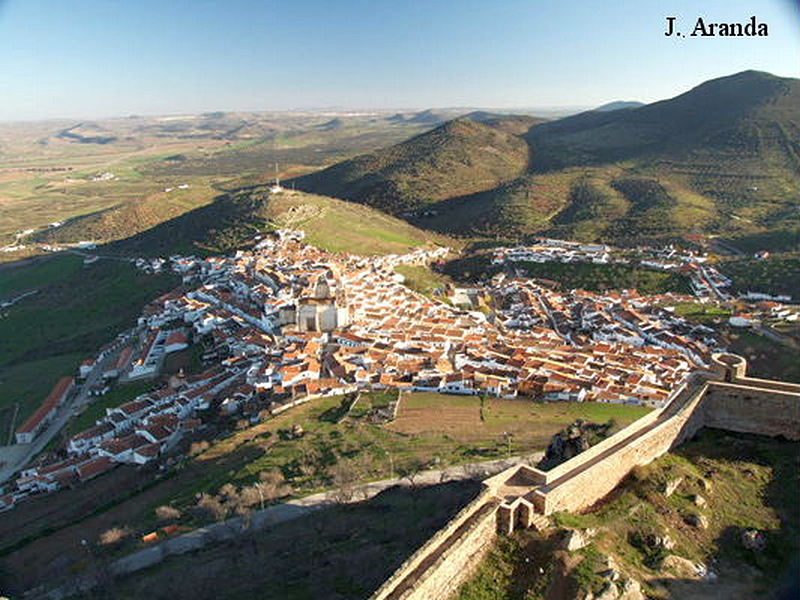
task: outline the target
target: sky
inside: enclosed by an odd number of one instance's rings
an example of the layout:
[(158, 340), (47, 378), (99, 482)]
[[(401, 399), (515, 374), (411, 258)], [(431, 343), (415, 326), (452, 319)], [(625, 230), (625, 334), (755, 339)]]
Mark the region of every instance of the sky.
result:
[[(592, 106), (615, 100), (654, 101), (676, 95), (708, 79), (748, 69), (764, 70), (783, 76), (800, 77), (800, 15), (793, 0), (424, 0), (0, 0), (0, 121), (190, 113), (214, 110), (272, 110), (336, 108), (416, 108), (445, 107), (522, 108)], [(707, 22), (746, 22), (752, 16), (768, 25), (768, 38), (665, 37), (666, 16), (675, 16), (688, 34), (699, 16)]]

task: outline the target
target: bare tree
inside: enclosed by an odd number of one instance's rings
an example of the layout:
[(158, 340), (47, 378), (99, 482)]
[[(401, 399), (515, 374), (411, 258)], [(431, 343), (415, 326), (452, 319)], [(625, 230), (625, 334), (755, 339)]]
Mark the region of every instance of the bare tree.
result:
[(196, 508), (202, 517), (209, 520), (222, 521), (227, 514), (228, 510), (227, 508), (217, 497), (203, 493), (200, 497), (196, 505)]
[(338, 504), (346, 504), (353, 500), (355, 493), (355, 485), (358, 480), (358, 474), (353, 462), (342, 459), (337, 461), (331, 470), (334, 488), (332, 495), (333, 500)]
[(109, 546), (118, 544), (128, 537), (132, 534), (131, 528), (126, 526), (127, 527), (113, 527), (101, 533), (99, 537), (99, 543), (104, 546)]
[(412, 489), (416, 489), (418, 475), (419, 476), (424, 468), (423, 462), (417, 458), (413, 458), (410, 462), (405, 464), (398, 470), (398, 473), (402, 478), (407, 479)]
[(288, 496), (292, 493), (292, 488), (286, 483), (282, 472), (278, 469), (274, 469), (267, 471), (263, 471), (259, 473), (259, 479), (251, 486), (253, 491), (257, 494), (260, 507), (263, 511), (266, 503)]

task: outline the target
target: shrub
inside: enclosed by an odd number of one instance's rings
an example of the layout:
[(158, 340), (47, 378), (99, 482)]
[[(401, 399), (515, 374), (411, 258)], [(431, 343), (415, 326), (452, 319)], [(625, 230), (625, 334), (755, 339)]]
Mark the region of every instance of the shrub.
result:
[(174, 507), (166, 505), (162, 505), (155, 509), (156, 517), (161, 521), (168, 521), (177, 520), (181, 518), (182, 514), (180, 510)]
[(119, 543), (132, 534), (131, 528), (127, 527), (114, 527), (101, 533), (99, 537), (99, 543), (104, 546), (114, 545)]

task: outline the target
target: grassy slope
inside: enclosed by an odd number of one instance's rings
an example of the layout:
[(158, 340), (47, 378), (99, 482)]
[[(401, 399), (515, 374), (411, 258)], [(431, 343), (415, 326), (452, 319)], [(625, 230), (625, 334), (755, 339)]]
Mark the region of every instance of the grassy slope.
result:
[(223, 545), (213, 544), (201, 551), (169, 559), (156, 567), (124, 579), (117, 584), (114, 597), (120, 600), (167, 597), (177, 600), (252, 600), (359, 600), (369, 597), (397, 567), (425, 541), (432, 531), (446, 523), (447, 519), (470, 501), (479, 491), (474, 482), (455, 482), (419, 489), (393, 488), (368, 501), (348, 506), (333, 506), (293, 521), (272, 527), (266, 532), (240, 538), (236, 543)]
[(400, 253), (431, 243), (456, 247), (460, 244), (451, 239), (416, 228), (403, 221), (370, 208), (327, 197), (298, 192), (277, 195), (270, 198), (262, 214), (277, 225), (304, 229), (309, 242), (323, 249), (334, 252), (347, 252), (370, 255), (375, 254)]
[[(398, 145), (339, 164), (301, 179), (299, 185), (398, 213), (424, 206), (431, 212), (414, 220), (419, 226), (453, 234), (518, 237), (539, 232), (588, 240), (636, 242), (671, 240), (688, 233), (699, 232), (728, 236), (752, 236), (797, 226), (796, 196), (800, 192), (798, 138), (800, 82), (757, 72), (747, 72), (707, 82), (675, 98), (634, 109), (606, 112), (590, 112), (526, 128), (514, 127), (507, 130), (530, 143), (531, 173), (522, 174), (490, 168), (490, 162), (515, 147), (506, 140), (492, 139), (474, 123), (461, 119)], [(488, 168), (500, 179), (496, 185), (485, 185), (490, 179), (481, 174)], [(761, 236), (761, 243), (772, 245), (782, 240)], [(486, 153), (487, 143), (496, 154)]]
[[(18, 422), (35, 409), (43, 399), (49, 386), (63, 373), (78, 365), (80, 358), (92, 357), (101, 345), (109, 341), (122, 329), (133, 324), (145, 303), (176, 285), (179, 279), (170, 275), (149, 276), (137, 271), (130, 265), (114, 261), (102, 261), (83, 267), (77, 257), (57, 257), (49, 260), (65, 267), (66, 275), (48, 283), (53, 266), (44, 261), (30, 267), (20, 267), (34, 270), (25, 276), (15, 269), (0, 270), (0, 281), (9, 287), (24, 284), (41, 286), (39, 293), (24, 300), (7, 310), (7, 314), (0, 320), (0, 377), (3, 381), (0, 406), (18, 402), (20, 406)], [(7, 274), (10, 281), (4, 282)]]
[[(15, 509), (16, 521), (0, 524), (0, 535), (8, 546), (18, 544), (2, 565), (11, 570), (34, 560), (29, 572), (32, 577), (63, 551), (73, 559), (80, 550), (80, 539), (93, 539), (113, 524), (126, 524), (145, 534), (155, 525), (154, 507), (167, 503), (183, 508), (195, 504), (197, 492), (215, 493), (228, 481), (238, 486), (250, 484), (261, 470), (281, 468), (298, 496), (333, 487), (332, 479), (339, 463), (351, 468), (358, 480), (377, 480), (401, 473), (403, 468), (419, 463), (430, 464), (437, 459), (438, 468), (505, 456), (509, 449), (502, 432), (513, 431), (512, 452), (542, 450), (552, 435), (577, 418), (606, 421), (613, 418), (622, 426), (647, 411), (634, 407), (587, 404), (538, 404), (522, 401), (487, 400), (482, 412), (480, 399), (432, 394), (407, 395), (401, 404), (400, 419), (388, 426), (376, 425), (365, 418), (365, 407), (386, 405), (386, 394), (365, 394), (350, 418), (340, 422), (342, 398), (315, 400), (251, 427), (245, 427), (213, 443), (209, 449), (167, 472), (162, 480), (153, 480), (149, 474), (119, 469), (83, 486), (40, 501), (27, 502)], [(286, 439), (279, 433), (297, 424), (307, 433), (299, 440)], [(188, 510), (181, 522), (191, 527), (200, 523)], [(48, 516), (49, 531), (44, 529), (43, 510)], [(145, 481), (149, 484), (147, 490), (137, 490)], [(80, 526), (64, 527), (79, 520)]]
[[(584, 562), (572, 571), (568, 585), (557, 581), (552, 541), (530, 532), (519, 532), (509, 539), (501, 539), (474, 577), (460, 591), (460, 600), (498, 600), (551, 598), (556, 589), (575, 592), (578, 587), (600, 589), (603, 580), (597, 572), (603, 555), (614, 556), (622, 572), (639, 580), (655, 598), (765, 597), (777, 591), (799, 549), (800, 521), (795, 495), (800, 482), (795, 463), (798, 448), (796, 443), (753, 436), (731, 435), (718, 431), (703, 431), (697, 439), (684, 445), (645, 468), (640, 469), (605, 501), (583, 514), (556, 514), (556, 523), (568, 527), (598, 527), (600, 532), (592, 545), (575, 555)], [(671, 553), (708, 564), (721, 578), (714, 584), (678, 580), (665, 589), (663, 575), (657, 568), (658, 557), (635, 543), (636, 535), (651, 533), (669, 534), (676, 544)], [(738, 537), (748, 527), (767, 532), (767, 549), (761, 554), (742, 549)], [(707, 530), (692, 528), (682, 520), (689, 514), (703, 514), (710, 522)], [(684, 476), (684, 483), (668, 499), (661, 491), (664, 481)], [(707, 507), (699, 508), (691, 500), (691, 494), (700, 494), (708, 501)], [(707, 491), (700, 483), (701, 478), (712, 484)], [(530, 577), (541, 565), (543, 574)]]
[(436, 201), (490, 189), (521, 174), (525, 170), (528, 160), (528, 148), (526, 143), (515, 135), (484, 124), (465, 119), (458, 119), (396, 145), (340, 163), (329, 168), (298, 179), (296, 183), (300, 188), (367, 204), (395, 214), (420, 208)]
[(454, 245), (453, 241), (438, 235), (422, 231), (404, 222), (364, 206), (360, 206), (330, 198), (295, 192), (269, 195), (262, 187), (225, 194), (210, 204), (160, 224), (130, 238), (111, 245), (110, 250), (126, 254), (163, 255), (174, 252), (191, 253), (224, 253), (232, 251), (251, 241), (257, 233), (277, 227), (290, 227), (304, 230), (310, 243), (331, 251), (376, 254), (403, 252), (428, 243)]

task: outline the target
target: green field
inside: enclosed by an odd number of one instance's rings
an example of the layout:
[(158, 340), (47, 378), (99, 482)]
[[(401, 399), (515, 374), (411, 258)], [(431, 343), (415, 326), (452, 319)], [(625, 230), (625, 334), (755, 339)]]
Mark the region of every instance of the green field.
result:
[[(46, 389), (62, 374), (73, 371), (81, 360), (94, 356), (102, 345), (112, 340), (119, 332), (133, 324), (146, 303), (177, 285), (180, 279), (170, 274), (148, 275), (123, 262), (104, 260), (83, 267), (77, 257), (59, 256), (30, 266), (0, 270), (0, 287), (22, 289), (32, 285), (41, 286), (39, 293), (24, 299), (5, 311), (0, 321), (0, 378), (15, 384), (11, 388), (3, 382), (0, 409), (19, 403), (18, 423), (33, 411), (46, 396)], [(58, 369), (42, 368), (42, 365), (57, 365)], [(7, 429), (7, 410), (2, 429)], [(21, 269), (32, 269), (27, 275)]]
[[(522, 270), (527, 277), (546, 279), (560, 283), (564, 289), (582, 289), (590, 291), (602, 291), (616, 289), (636, 289), (641, 293), (656, 294), (668, 292), (690, 293), (691, 289), (688, 278), (683, 275), (634, 265), (622, 264), (566, 263), (549, 262), (545, 263), (519, 262), (510, 264), (512, 268)], [(475, 255), (452, 261), (445, 265), (444, 272), (455, 279), (471, 281), (479, 281), (503, 270), (501, 265), (491, 265), (489, 255)]]
[(0, 445), (4, 444), (10, 439), (9, 435), (24, 422), (25, 418), (43, 401), (60, 377), (74, 374), (76, 366), (86, 357), (84, 353), (67, 353), (40, 359), (34, 359), (11, 365), (0, 366)]
[(82, 258), (77, 256), (64, 255), (56, 257), (40, 259), (34, 262), (9, 263), (0, 268), (0, 298), (9, 299), (25, 292), (41, 288), (67, 279), (75, 274), (82, 267)]
[(395, 268), (397, 272), (405, 277), (404, 285), (430, 298), (434, 298), (434, 292), (438, 290), (442, 290), (449, 284), (453, 282), (447, 277), (439, 273), (435, 272), (429, 267), (410, 265), (400, 265)]
[(97, 398), (78, 415), (69, 422), (65, 432), (65, 437), (70, 437), (93, 426), (97, 420), (106, 415), (106, 409), (115, 408), (149, 391), (154, 387), (152, 382), (121, 385), (116, 387), (103, 396)]
[(725, 336), (730, 350), (746, 358), (749, 362), (748, 369), (757, 377), (790, 381), (800, 383), (800, 352), (798, 348), (779, 343), (763, 335), (751, 331), (729, 330)]
[(721, 320), (727, 320), (732, 314), (730, 310), (711, 304), (692, 303), (679, 303), (673, 306), (676, 314), (692, 322), (707, 324), (717, 322)]

